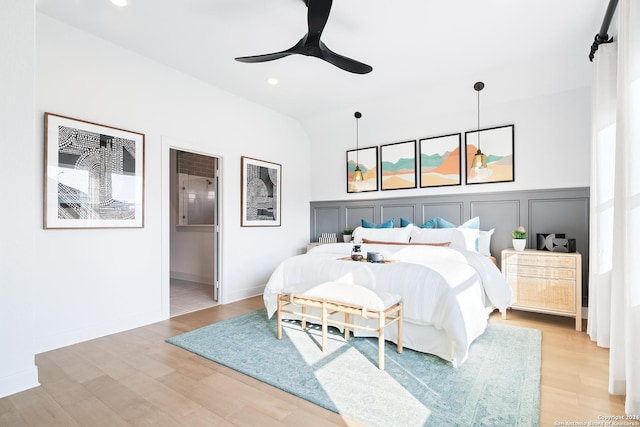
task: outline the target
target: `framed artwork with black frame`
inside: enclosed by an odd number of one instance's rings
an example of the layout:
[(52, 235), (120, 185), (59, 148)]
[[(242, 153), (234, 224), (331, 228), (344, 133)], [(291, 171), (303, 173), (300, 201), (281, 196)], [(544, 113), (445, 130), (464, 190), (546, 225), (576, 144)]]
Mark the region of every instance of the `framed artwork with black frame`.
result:
[(461, 151), (462, 147), (461, 142), (461, 133), (425, 138), (419, 140), (420, 166), (420, 188), (430, 187), (449, 186), (461, 185)]
[[(514, 181), (514, 125), (507, 125), (465, 132), (465, 137), (466, 153), (465, 157), (466, 163), (466, 184), (476, 184), (502, 182), (510, 182)], [(473, 158), (479, 148), (486, 157), (487, 168), (472, 169), (471, 166)]]
[(416, 168), (416, 140), (412, 140), (403, 142), (381, 145), (380, 149), (381, 167), (381, 190), (387, 190), (408, 189), (417, 187)]
[[(349, 150), (346, 153), (347, 169), (347, 193), (365, 192), (378, 190), (378, 147), (374, 146), (355, 150)], [(359, 166), (364, 178), (363, 181), (356, 182), (353, 178), (356, 166)]]
[(48, 229), (127, 228), (142, 228), (144, 224), (144, 134), (46, 112), (45, 116), (44, 153), (44, 197), (43, 228)]
[(282, 175), (282, 166), (279, 164), (243, 156), (241, 156), (241, 227), (281, 226)]

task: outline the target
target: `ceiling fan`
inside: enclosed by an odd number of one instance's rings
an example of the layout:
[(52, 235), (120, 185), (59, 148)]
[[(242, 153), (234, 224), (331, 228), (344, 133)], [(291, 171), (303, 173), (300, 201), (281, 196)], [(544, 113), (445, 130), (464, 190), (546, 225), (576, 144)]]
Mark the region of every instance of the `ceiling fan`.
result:
[(254, 56), (238, 57), (234, 59), (240, 62), (251, 63), (264, 62), (279, 59), (294, 54), (298, 54), (317, 57), (334, 65), (348, 72), (359, 74), (365, 74), (372, 71), (372, 67), (353, 59), (343, 56), (332, 51), (320, 40), (323, 31), (329, 16), (333, 0), (303, 0), (307, 6), (307, 14), (308, 30), (307, 34), (303, 37), (292, 47), (286, 50), (278, 52)]

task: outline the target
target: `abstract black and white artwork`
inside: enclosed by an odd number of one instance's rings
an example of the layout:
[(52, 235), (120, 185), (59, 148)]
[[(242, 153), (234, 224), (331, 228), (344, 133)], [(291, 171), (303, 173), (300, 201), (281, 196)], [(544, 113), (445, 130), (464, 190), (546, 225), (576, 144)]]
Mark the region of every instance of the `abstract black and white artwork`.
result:
[(144, 226), (143, 212), (144, 172), (144, 134), (133, 132), (45, 112), (45, 158), (44, 229), (69, 228), (140, 228)]
[(241, 187), (242, 191), (241, 204), (241, 226), (245, 227), (256, 226), (281, 226), (281, 165), (269, 162), (241, 156)]

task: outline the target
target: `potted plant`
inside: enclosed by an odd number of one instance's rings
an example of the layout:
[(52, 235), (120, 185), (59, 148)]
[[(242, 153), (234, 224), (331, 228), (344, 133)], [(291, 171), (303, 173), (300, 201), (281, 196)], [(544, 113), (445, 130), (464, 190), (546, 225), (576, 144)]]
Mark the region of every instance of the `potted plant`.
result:
[(512, 236), (512, 240), (513, 248), (518, 251), (522, 251), (525, 249), (526, 243), (527, 234), (526, 230), (523, 226), (519, 226), (516, 230), (513, 230), (511, 234)]
[(342, 235), (343, 233), (343, 239), (345, 243), (350, 243), (352, 239), (352, 235), (353, 231), (351, 228), (347, 227), (343, 230)]

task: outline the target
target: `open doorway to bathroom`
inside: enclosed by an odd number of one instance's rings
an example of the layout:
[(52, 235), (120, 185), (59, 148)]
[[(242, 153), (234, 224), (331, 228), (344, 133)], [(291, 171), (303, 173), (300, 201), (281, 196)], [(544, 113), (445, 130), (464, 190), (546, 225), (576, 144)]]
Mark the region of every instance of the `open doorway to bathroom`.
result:
[(219, 175), (219, 159), (213, 156), (197, 153), (170, 149), (170, 285), (170, 317), (210, 307), (218, 304), (220, 287), (219, 255), (219, 189), (221, 185)]

